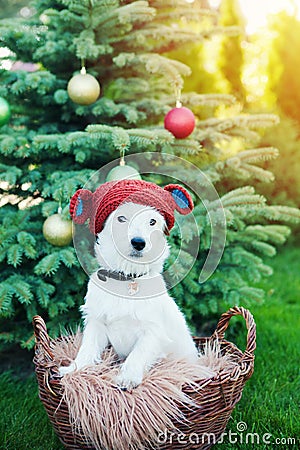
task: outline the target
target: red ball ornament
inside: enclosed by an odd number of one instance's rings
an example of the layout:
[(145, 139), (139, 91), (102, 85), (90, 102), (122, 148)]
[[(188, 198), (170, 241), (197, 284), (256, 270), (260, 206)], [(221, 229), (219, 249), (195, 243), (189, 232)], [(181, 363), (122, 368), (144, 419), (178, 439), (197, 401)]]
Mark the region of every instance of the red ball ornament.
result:
[(173, 134), (176, 138), (181, 139), (185, 138), (190, 135), (193, 131), (195, 127), (195, 117), (192, 111), (185, 107), (175, 107), (167, 113), (164, 120), (164, 124), (165, 128)]

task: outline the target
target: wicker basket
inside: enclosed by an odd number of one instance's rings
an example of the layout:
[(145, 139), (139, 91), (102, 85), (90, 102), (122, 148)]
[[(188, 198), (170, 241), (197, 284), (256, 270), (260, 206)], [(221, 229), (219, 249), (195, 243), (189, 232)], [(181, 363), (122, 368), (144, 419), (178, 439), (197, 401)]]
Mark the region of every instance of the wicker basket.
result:
[[(222, 315), (213, 336), (206, 338), (194, 338), (196, 344), (201, 348), (209, 341), (213, 342), (218, 339), (221, 349), (221, 353), (227, 355), (238, 363), (231, 371), (222, 370), (213, 378), (199, 380), (199, 390), (183, 387), (184, 392), (193, 398), (200, 408), (182, 410), (188, 420), (188, 424), (175, 424), (181, 432), (169, 438), (156, 447), (161, 450), (178, 449), (194, 449), (203, 450), (211, 448), (224, 431), (233, 409), (241, 397), (245, 382), (251, 377), (254, 367), (254, 352), (256, 345), (256, 328), (253, 317), (249, 311), (241, 307), (234, 307)], [(65, 402), (62, 402), (62, 386), (60, 382), (61, 378), (51, 350), (52, 342), (47, 333), (46, 325), (41, 317), (35, 316), (33, 321), (36, 343), (34, 362), (39, 386), (39, 396), (44, 405), (49, 418), (59, 438), (67, 449), (77, 450), (81, 449), (90, 450), (94, 448), (77, 432), (73, 432), (69, 419), (68, 408)], [(245, 319), (248, 332), (246, 349), (243, 353), (233, 344), (224, 339), (224, 334), (228, 326), (231, 316), (241, 315)]]

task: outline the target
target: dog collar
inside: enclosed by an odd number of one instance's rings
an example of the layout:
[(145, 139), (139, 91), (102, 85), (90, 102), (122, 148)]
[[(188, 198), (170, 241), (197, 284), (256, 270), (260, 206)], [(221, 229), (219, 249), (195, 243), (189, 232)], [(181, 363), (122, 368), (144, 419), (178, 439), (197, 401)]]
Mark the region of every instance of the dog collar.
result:
[(162, 276), (158, 274), (154, 276), (147, 276), (147, 274), (135, 275), (137, 274), (131, 274), (127, 275), (122, 272), (111, 271), (104, 269), (99, 269), (92, 275), (91, 279), (105, 291), (117, 297), (127, 299), (131, 298), (137, 300), (142, 300), (153, 299), (162, 295), (166, 292), (166, 286)]
[(133, 274), (131, 274), (127, 275), (122, 272), (111, 271), (109, 270), (103, 269), (99, 269), (97, 272), (97, 276), (100, 281), (106, 282), (108, 277), (109, 278), (119, 281), (129, 281), (127, 288), (129, 296), (136, 295), (139, 290), (139, 285), (136, 280), (136, 278), (138, 278), (144, 275), (144, 274), (139, 275)]
[(102, 281), (107, 281), (106, 278), (111, 278), (120, 281), (133, 281), (133, 280), (142, 276), (146, 274), (137, 275), (135, 274), (131, 274), (127, 275), (122, 272), (110, 271), (111, 270), (102, 269), (98, 269), (97, 274), (98, 278)]

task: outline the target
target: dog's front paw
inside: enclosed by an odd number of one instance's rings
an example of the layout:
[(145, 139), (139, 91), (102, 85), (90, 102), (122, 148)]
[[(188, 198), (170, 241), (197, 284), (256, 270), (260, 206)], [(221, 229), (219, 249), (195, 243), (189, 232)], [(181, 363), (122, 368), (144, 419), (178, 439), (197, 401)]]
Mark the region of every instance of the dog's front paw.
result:
[(77, 368), (75, 361), (68, 366), (62, 366), (59, 368), (59, 372), (61, 376), (63, 376), (69, 373), (70, 373), (74, 372)]
[(130, 390), (137, 387), (139, 385), (140, 385), (143, 379), (143, 373), (136, 370), (133, 370), (124, 366), (123, 366), (119, 374), (115, 379), (116, 384), (123, 390)]

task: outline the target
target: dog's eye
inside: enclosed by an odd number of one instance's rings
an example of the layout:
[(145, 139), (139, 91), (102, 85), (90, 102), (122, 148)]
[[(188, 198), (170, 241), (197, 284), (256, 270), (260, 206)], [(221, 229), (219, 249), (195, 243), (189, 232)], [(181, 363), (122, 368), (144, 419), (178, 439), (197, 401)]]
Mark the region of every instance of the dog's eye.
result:
[(125, 216), (118, 216), (117, 220), (121, 223), (125, 223), (127, 220)]
[(156, 220), (155, 219), (151, 219), (150, 222), (150, 226), (154, 226), (156, 224)]

